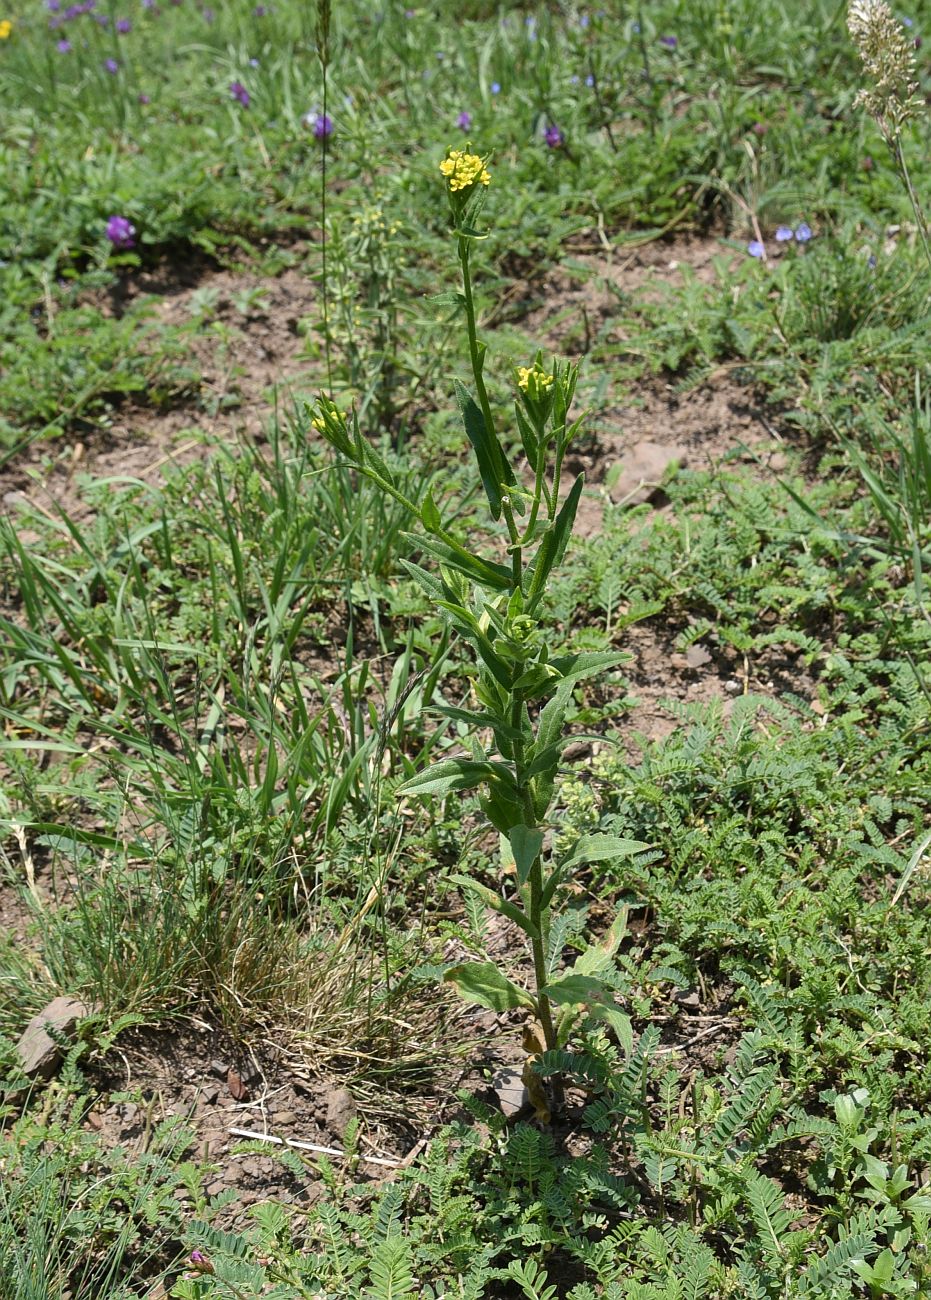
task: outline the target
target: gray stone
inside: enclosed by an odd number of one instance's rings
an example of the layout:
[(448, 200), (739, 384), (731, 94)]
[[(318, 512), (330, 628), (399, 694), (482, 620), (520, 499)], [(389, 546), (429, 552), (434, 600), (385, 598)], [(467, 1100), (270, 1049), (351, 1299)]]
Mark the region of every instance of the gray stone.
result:
[(21, 1067), (27, 1076), (46, 1080), (50, 1079), (60, 1063), (63, 1053), (60, 1038), (71, 1036), (79, 1021), (90, 1015), (90, 1008), (77, 998), (62, 996), (55, 999), (30, 1021), (20, 1038), (16, 1048)]
[(357, 1108), (353, 1097), (349, 1090), (344, 1088), (336, 1088), (327, 1093), (326, 1123), (327, 1129), (339, 1137), (343, 1139), (348, 1123), (357, 1116)]

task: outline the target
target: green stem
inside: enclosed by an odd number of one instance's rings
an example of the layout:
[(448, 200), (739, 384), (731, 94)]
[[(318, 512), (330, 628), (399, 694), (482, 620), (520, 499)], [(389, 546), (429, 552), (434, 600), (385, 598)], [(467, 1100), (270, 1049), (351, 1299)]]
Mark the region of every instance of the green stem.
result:
[[(471, 282), (470, 261), (470, 243), (468, 237), (460, 235), (457, 242), (461, 266), (469, 348), (472, 370), (480, 407), (489, 438), (496, 440), (497, 436), (488, 396), (483, 377), (483, 368), (477, 336), (475, 309)], [(515, 589), (520, 590), (523, 567), (520, 549), (520, 537), (510, 502), (506, 499), (501, 502), (511, 547)]]
[(930, 269), (931, 267), (931, 250), (925, 214), (915, 193), (900, 140), (896, 139), (893, 146), (893, 152), (896, 163), (905, 186), (917, 225), (924, 253)]

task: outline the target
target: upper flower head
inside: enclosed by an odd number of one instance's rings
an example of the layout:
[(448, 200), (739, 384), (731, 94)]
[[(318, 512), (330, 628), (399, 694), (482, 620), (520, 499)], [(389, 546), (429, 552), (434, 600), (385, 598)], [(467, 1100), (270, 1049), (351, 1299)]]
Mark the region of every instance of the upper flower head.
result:
[(129, 249), (134, 247), (135, 228), (127, 217), (114, 215), (108, 218), (106, 229), (106, 236), (116, 249)]
[(531, 367), (517, 367), (517, 379), (518, 387), (533, 400), (538, 400), (547, 395), (548, 390), (552, 387), (554, 380), (553, 375), (542, 368), (538, 361)]
[(477, 183), (486, 186), (490, 184), (491, 177), (480, 156), (460, 150), (451, 150), (444, 161), (439, 164), (440, 171), (447, 179), (449, 190), (453, 193), (469, 189)]

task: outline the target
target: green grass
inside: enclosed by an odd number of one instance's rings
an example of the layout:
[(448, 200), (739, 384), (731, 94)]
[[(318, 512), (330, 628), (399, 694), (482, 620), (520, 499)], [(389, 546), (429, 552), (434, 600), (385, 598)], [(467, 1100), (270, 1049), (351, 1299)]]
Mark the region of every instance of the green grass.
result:
[[(0, 47), (0, 453), (14, 494), (0, 523), (0, 893), (27, 937), (0, 935), (0, 1300), (140, 1300), (159, 1279), (177, 1297), (441, 1296), (587, 1300), (836, 1300), (929, 1294), (928, 788), (931, 777), (928, 274), (910, 208), (877, 128), (853, 103), (862, 75), (837, 1), (664, 0), (624, 7), (336, 4), (325, 102), (335, 128), (324, 146), (302, 119), (324, 109), (313, 9), (290, 2), (116, 7), (64, 20), (31, 0)], [(457, 289), (437, 161), (467, 140), (489, 157), (488, 232), (473, 260), (491, 406), (507, 431), (512, 372), (541, 347), (528, 313), (560, 317), (565, 277), (605, 297), (612, 272), (645, 245), (673, 236), (682, 275), (630, 292), (622, 271), (603, 317), (564, 316), (567, 345), (585, 352), (580, 388), (599, 428), (616, 431), (634, 394), (746, 393), (774, 434), (706, 463), (701, 448), (666, 480), (661, 506), (610, 504), (590, 539), (574, 542), (553, 593), (547, 632), (578, 650), (655, 650), (574, 693), (571, 724), (590, 749), (562, 766), (553, 835), (615, 834), (650, 846), (630, 861), (589, 865), (568, 884), (551, 958), (566, 963), (626, 905), (630, 920), (611, 979), (633, 1037), (590, 1029), (532, 1068), (569, 1081), (564, 1129), (506, 1124), (479, 1088), (415, 1161), (382, 1186), (359, 1182), (359, 1130), (346, 1134), (347, 1162), (280, 1154), (291, 1173), (324, 1186), (313, 1207), (258, 1206), (234, 1223), (183, 1125), (156, 1129), (142, 1154), (107, 1148), (85, 1123), (103, 1059), (129, 1027), (157, 1038), (187, 1019), (217, 1027), (240, 1043), (275, 1042), (307, 1071), (342, 1080), (395, 1127), (372, 1138), (403, 1153), (441, 1120), (478, 1044), (437, 978), (460, 955), (501, 939), (481, 903), (464, 904), (449, 877), (464, 870), (494, 890), (503, 886), (474, 798), (398, 800), (399, 785), (466, 744), (461, 718), (473, 688), (469, 658), (401, 564), (420, 555), (406, 515), (322, 447), (304, 405), (279, 384), (252, 437), (233, 433), (200, 374), (230, 339), (211, 278), (244, 277), (229, 298), (249, 345), (282, 271), (305, 271), (315, 296), (294, 327), (302, 393), (329, 386), (418, 499), (462, 502), (455, 526), (472, 536), (480, 501), (451, 394), (469, 366), (450, 292)], [(59, 992), (98, 1006), (52, 1083), (26, 1087), (14, 1051), (26, 1021)], [(142, 479), (92, 467), (116, 425), (160, 424), (193, 443), (194, 455)], [(904, 143), (922, 203), (929, 199), (928, 119), (910, 124)], [(134, 223), (135, 248), (117, 251), (105, 237), (112, 214)], [(687, 268), (694, 241), (712, 241), (716, 256), (708, 275)], [(814, 238), (776, 246), (775, 228), (805, 221)], [(910, 35), (931, 29), (931, 5), (915, 0)], [(505, 1017), (494, 1032), (518, 1050), (519, 1026)], [(184, 1265), (196, 1248), (216, 1273)], [(745, 251), (759, 233), (767, 261)]]

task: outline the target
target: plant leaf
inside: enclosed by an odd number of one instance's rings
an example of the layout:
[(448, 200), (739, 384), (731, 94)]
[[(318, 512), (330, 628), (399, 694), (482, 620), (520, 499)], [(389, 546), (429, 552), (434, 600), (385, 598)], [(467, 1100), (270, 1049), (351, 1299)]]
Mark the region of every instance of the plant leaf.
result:
[(508, 837), (513, 854), (518, 877), (521, 884), (526, 883), (531, 869), (542, 848), (544, 832), (537, 828), (529, 828), (525, 825), (516, 825), (509, 830)]
[(444, 981), (453, 984), (464, 999), (495, 1011), (503, 1011), (520, 1007), (536, 1010), (532, 995), (506, 978), (492, 962), (466, 962), (446, 970)]
[(539, 931), (526, 914), (515, 904), (503, 898), (493, 890), (481, 883), (463, 874), (453, 874), (448, 878), (453, 882), (476, 893), (489, 907), (510, 919), (533, 939), (539, 938)]
[(579, 837), (569, 856), (562, 864), (565, 870), (584, 863), (607, 861), (615, 858), (633, 856), (650, 848), (649, 844), (642, 842), (599, 833)]
[(501, 485), (514, 483), (514, 476), (507, 463), (497, 438), (492, 430), (487, 428), (483, 413), (473, 397), (459, 380), (455, 380), (455, 389), (466, 433), (475, 453), (480, 473), (493, 518), (497, 520), (501, 513)]
[(486, 781), (491, 782), (499, 781), (504, 778), (513, 785), (513, 779), (506, 764), (459, 759), (448, 759), (434, 764), (402, 784), (397, 792), (402, 795), (445, 794), (451, 791), (472, 789)]

